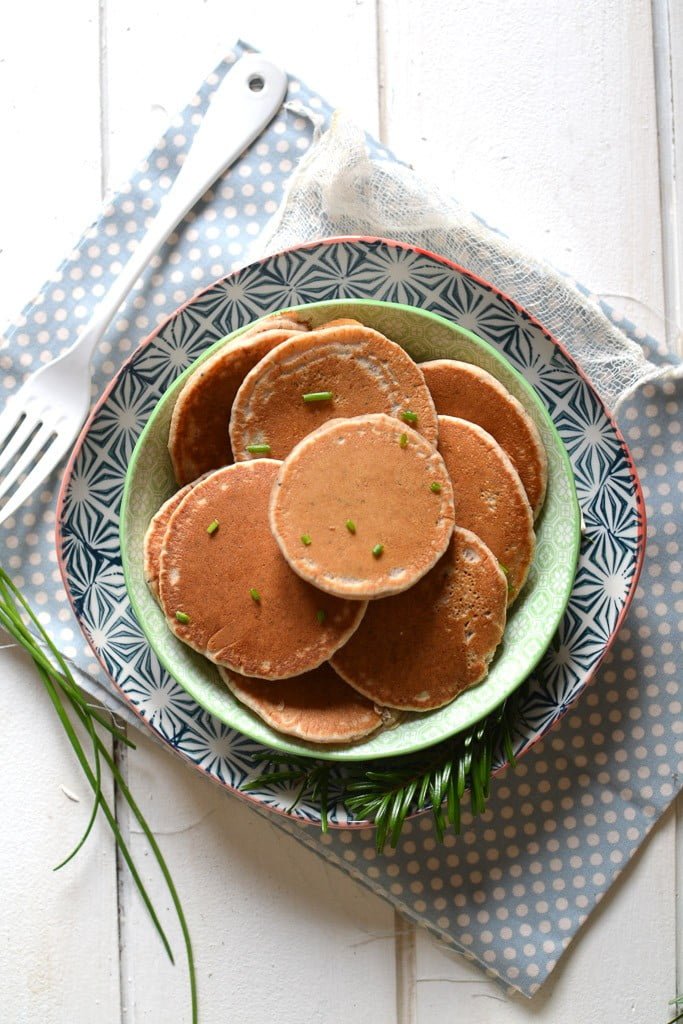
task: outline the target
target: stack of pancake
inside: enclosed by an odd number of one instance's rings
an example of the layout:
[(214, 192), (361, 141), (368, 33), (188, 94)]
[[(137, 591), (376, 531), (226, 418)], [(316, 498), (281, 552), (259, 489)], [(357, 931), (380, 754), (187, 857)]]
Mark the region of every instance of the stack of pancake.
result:
[(417, 365), (397, 343), (354, 320), (336, 320), (314, 329), (298, 314), (279, 314), (261, 322), (203, 362), (186, 381), (175, 403), (168, 446), (179, 489), (152, 518), (145, 541), (145, 576), (175, 636), (213, 661), (231, 692), (276, 730), (318, 744), (348, 744), (397, 723), (404, 712), (423, 712), (443, 706), (483, 679), (504, 632), (507, 610), (524, 586), (535, 549), (534, 521), (543, 504), (547, 479), (547, 458), (536, 427), (517, 400), (493, 377), (474, 365), (444, 359)]

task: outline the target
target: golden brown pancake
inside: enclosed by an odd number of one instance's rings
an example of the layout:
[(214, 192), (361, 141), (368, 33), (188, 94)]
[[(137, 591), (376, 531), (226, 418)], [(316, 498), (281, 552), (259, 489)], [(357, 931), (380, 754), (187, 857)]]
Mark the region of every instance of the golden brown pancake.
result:
[(298, 575), (333, 595), (360, 599), (380, 597), (407, 589), (430, 569), (446, 549), (453, 528), (454, 516), (452, 487), (443, 459), (427, 440), (392, 417), (380, 414), (331, 421), (303, 439), (283, 462), (271, 497), (270, 526), (287, 561)]
[[(230, 438), (236, 462), (252, 458), (248, 446), (266, 444), (270, 446), (269, 457), (283, 459), (299, 440), (328, 420), (380, 412), (400, 418), (405, 415), (413, 427), (434, 445), (437, 439), (437, 423), (433, 403), (420, 370), (402, 348), (375, 331), (361, 325), (343, 324), (321, 329), (290, 339), (268, 353), (246, 377), (235, 398), (230, 424)], [(305, 401), (304, 395), (332, 394), (329, 400)]]
[[(364, 603), (339, 600), (312, 587), (294, 574), (283, 558), (268, 527), (268, 498), (281, 464), (271, 460), (259, 460), (218, 469), (197, 483), (184, 497), (169, 521), (161, 554), (159, 578), (160, 601), (172, 631), (179, 639), (215, 662), (245, 675), (276, 679), (294, 676), (320, 666), (355, 631), (365, 610)], [(212, 533), (207, 532), (214, 522), (219, 525)]]
[(490, 434), (477, 425), (464, 419), (439, 416), (439, 450), (444, 460), (453, 484), (456, 524), (477, 534), (498, 560), (508, 580), (508, 604), (513, 602), (524, 584), (534, 555), (535, 539), (531, 507), (517, 471), (506, 453)]
[(333, 668), (355, 689), (380, 705), (407, 710), (424, 711), (445, 705), (486, 676), (490, 662), (503, 634), (506, 618), (507, 582), (494, 556), (477, 536), (456, 526), (446, 554), (412, 589), (396, 596), (370, 603), (364, 620), (350, 641), (333, 656)]
[[(287, 318), (278, 317), (269, 319), (222, 348), (198, 367), (185, 383), (174, 405), (169, 436), (169, 450), (176, 480), (181, 485), (191, 481), (208, 471), (230, 464), (233, 460), (228, 428), (233, 400), (246, 374), (274, 347), (308, 329), (306, 324)], [(272, 325), (284, 323), (285, 327)]]
[(222, 678), (233, 694), (276, 731), (297, 737), (304, 741), (324, 744), (349, 743), (360, 739), (374, 732), (382, 725), (395, 720), (395, 714), (379, 707), (346, 684), (327, 662), (315, 670), (286, 680), (270, 681), (242, 676), (223, 668), (219, 670)]
[(160, 557), (166, 531), (173, 513), (179, 505), (184, 497), (191, 489), (194, 484), (187, 484), (165, 502), (151, 520), (144, 541), (144, 574), (145, 580), (154, 597), (159, 601), (159, 587), (158, 582)]
[(535, 518), (540, 511), (544, 501), (547, 484), (547, 456), (538, 429), (519, 401), (491, 374), (472, 364), (446, 359), (442, 359), (419, 364), (439, 414), (470, 420), (489, 432), (509, 455), (522, 481)]

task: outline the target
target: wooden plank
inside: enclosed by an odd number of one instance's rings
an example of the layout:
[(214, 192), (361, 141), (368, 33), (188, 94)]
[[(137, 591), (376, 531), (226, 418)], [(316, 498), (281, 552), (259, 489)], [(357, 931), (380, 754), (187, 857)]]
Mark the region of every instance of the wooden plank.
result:
[[(126, 774), (161, 842), (177, 882), (188, 916), (198, 962), (202, 1019), (292, 1022), (329, 1019), (329, 1007), (346, 1007), (358, 1022), (393, 1018), (395, 1004), (393, 911), (222, 791), (210, 785), (154, 745), (143, 741), (138, 752), (127, 758)], [(238, 35), (279, 59), (329, 96), (351, 97), (357, 116), (373, 127), (371, 112), (377, 109), (374, 52), (374, 5), (368, 2), (339, 4), (334, 15), (308, 0), (299, 6), (294, 26), (291, 11), (274, 2), (254, 6), (243, 4), (236, 13), (212, 1), (185, 5), (182, 11), (157, 1), (144, 6), (123, 2), (108, 7), (107, 40), (108, 184), (121, 180), (164, 127), (168, 116), (187, 102), (193, 90)], [(178, 967), (168, 966), (128, 879), (121, 875), (124, 1018), (131, 1022), (168, 1017), (189, 1021), (186, 976), (178, 933), (169, 912), (163, 916), (174, 937)], [(330, 19), (341, 50), (355, 50), (356, 74), (352, 76), (315, 43), (324, 31), (330, 33)], [(152, 874), (151, 890), (158, 905), (168, 905), (162, 882)], [(121, 809), (135, 850), (145, 845)]]
[[(55, 874), (52, 869), (72, 851), (88, 821), (92, 803), (91, 793), (77, 765), (76, 759), (30, 661), (16, 650), (2, 650), (1, 718), (11, 725), (3, 733), (2, 839), (0, 843), (0, 876), (2, 880), (2, 913), (0, 917), (0, 990), (2, 994), (2, 1018), (8, 1022), (54, 1024), (97, 1020), (98, 1024), (120, 1024), (116, 874), (114, 847), (106, 824), (97, 822), (85, 846), (71, 863)], [(110, 784), (102, 786), (109, 801), (113, 798)]]
[(98, 6), (96, 0), (74, 0), (69, 5), (0, 5), (0, 135), (3, 151), (0, 197), (0, 330), (39, 289), (96, 214), (100, 197)]
[[(403, 0), (380, 2), (383, 82), (382, 126), (389, 146), (423, 172), (530, 251), (548, 256), (551, 262), (610, 299), (645, 327), (661, 333), (664, 300), (652, 41), (649, 4), (639, 1), (626, 12), (614, 1), (568, 5), (555, 0), (511, 5), (465, 2), (450, 7), (428, 0), (418, 10)], [(675, 832), (671, 815), (639, 862), (588, 927), (558, 975), (529, 1005), (522, 997), (506, 1000), (497, 984), (484, 978), (479, 968), (443, 952), (422, 932), (417, 932), (414, 957), (408, 943), (403, 963), (405, 1020), (435, 1024), (465, 1020), (469, 1022), (540, 1020), (622, 1020), (628, 1013), (644, 1020), (660, 1004), (662, 1020), (673, 988), (675, 932), (673, 871)], [(618, 949), (620, 962), (604, 971), (604, 949)], [(642, 957), (658, 963), (644, 978)], [(625, 944), (622, 936), (633, 934), (637, 923), (639, 936)], [(653, 876), (660, 893), (652, 905)], [(411, 1009), (410, 988), (415, 984), (415, 1011)]]
[(635, 0), (626, 7), (618, 0), (566, 4), (563, 0), (527, 0), (519, 4), (503, 4), (490, 0), (467, 0), (451, 5), (429, 0), (418, 6), (406, 0), (381, 0), (384, 82), (383, 117), (389, 146), (462, 202), (533, 253), (544, 256), (599, 294), (613, 297), (645, 326), (660, 326), (663, 306), (656, 127), (649, 0)]
[(560, 963), (547, 983), (531, 1001), (517, 994), (507, 995), (498, 983), (486, 978), (479, 967), (454, 954), (447, 953), (434, 942), (421, 942), (418, 947), (417, 978), (417, 1021), (421, 1024), (520, 1024), (531, 1021), (569, 1021), (573, 1024), (620, 1024), (624, 1021), (666, 1021), (673, 985), (673, 962), (676, 937), (673, 890), (675, 815), (670, 811), (574, 942), (564, 962)]
[[(347, 1019), (362, 1024), (393, 1020), (395, 1002), (393, 913), (390, 907), (274, 827), (243, 803), (211, 784), (144, 737), (128, 759), (127, 774), (169, 863), (187, 915), (197, 957), (202, 1021), (238, 1020), (246, 1024), (275, 1020), (280, 1024)], [(170, 911), (163, 913), (164, 925), (168, 924), (178, 964), (174, 969), (166, 962), (139, 900), (125, 882), (122, 927), (122, 976), (125, 980), (124, 1018), (128, 1023), (172, 1018), (178, 1024), (189, 1021), (187, 980), (181, 953), (182, 945)], [(149, 867), (150, 890), (158, 907), (169, 908), (163, 885)], [(132, 847), (143, 856), (144, 840), (129, 823)]]
[[(230, 5), (221, 0), (191, 0), (178, 8), (161, 0), (151, 0), (142, 7), (136, 0), (123, 0), (107, 7), (106, 91), (108, 130), (108, 183), (112, 188), (124, 181), (135, 163), (144, 156), (173, 115), (187, 104), (193, 92), (238, 38), (263, 51), (317, 89), (330, 103), (342, 103), (370, 132), (377, 127), (377, 92), (374, 0), (347, 0), (330, 8), (313, 0), (301, 0), (294, 12), (278, 0)], [(322, 39), (334, 38), (336, 53), (350, 55), (341, 60), (329, 60), (329, 45), (320, 46)]]
[[(107, 827), (98, 822), (77, 858), (55, 875), (51, 869), (71, 851), (83, 832), (91, 810), (91, 796), (48, 699), (28, 661), (15, 651), (1, 650), (0, 714), (7, 725), (3, 739), (3, 827), (0, 851), (2, 894), (0, 977), (3, 1019), (19, 1022), (40, 1021), (46, 1024), (91, 1020), (109, 1024), (120, 1023), (116, 873), (114, 845)], [(0, 7), (0, 133), (3, 143), (2, 189), (0, 193), (0, 327), (15, 316), (48, 277), (94, 215), (100, 194), (98, 6), (96, 0), (75, 0), (65, 8), (48, 4)]]

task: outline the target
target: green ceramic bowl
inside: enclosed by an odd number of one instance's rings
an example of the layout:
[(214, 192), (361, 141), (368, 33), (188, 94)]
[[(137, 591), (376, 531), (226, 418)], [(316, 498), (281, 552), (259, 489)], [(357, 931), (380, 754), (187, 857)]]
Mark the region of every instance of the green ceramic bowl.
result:
[(537, 548), (527, 583), (510, 612), (505, 634), (485, 681), (466, 692), (446, 707), (427, 713), (407, 715), (398, 726), (352, 746), (331, 748), (315, 747), (273, 731), (231, 695), (210, 662), (178, 641), (166, 626), (164, 616), (144, 583), (143, 540), (151, 517), (176, 488), (167, 447), (169, 425), (175, 400), (187, 376), (208, 356), (237, 337), (245, 328), (214, 344), (166, 392), (154, 410), (136, 446), (128, 470), (121, 511), (121, 550), (126, 583), (133, 610), (150, 644), (163, 666), (198, 704), (226, 724), (272, 749), (341, 761), (396, 756), (424, 748), (469, 727), (495, 709), (528, 676), (550, 644), (570, 596), (580, 545), (581, 522), (570, 461), (550, 417), (530, 384), (492, 347), (468, 331), (434, 314), (403, 305), (365, 300), (335, 300), (298, 307), (315, 326), (337, 317), (352, 316), (401, 344), (417, 362), (438, 358), (452, 358), (475, 363), (499, 379), (522, 404), (537, 425), (548, 453), (549, 477), (546, 503), (537, 523)]

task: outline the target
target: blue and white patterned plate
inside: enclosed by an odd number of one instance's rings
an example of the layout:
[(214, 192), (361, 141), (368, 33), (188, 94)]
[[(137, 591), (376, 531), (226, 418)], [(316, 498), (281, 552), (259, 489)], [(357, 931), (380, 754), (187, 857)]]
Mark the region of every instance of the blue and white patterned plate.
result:
[[(570, 456), (585, 526), (585, 535), (571, 597), (554, 641), (540, 664), (519, 713), (515, 739), (516, 754), (526, 750), (551, 727), (586, 686), (604, 656), (630, 603), (641, 567), (644, 545), (644, 508), (637, 477), (623, 439), (596, 393), (563, 348), (517, 304), (472, 274), (432, 254), (382, 239), (332, 239), (300, 247), (265, 259), (219, 281), (175, 313), (128, 359), (94, 410), (69, 462), (59, 500), (57, 544), (65, 585), (82, 628), (98, 658), (129, 705), (162, 740), (206, 774), (249, 799), (286, 814), (294, 795), (286, 786), (269, 785), (246, 794), (242, 789), (263, 771), (253, 759), (263, 748), (209, 715), (165, 672), (150, 648), (132, 612), (124, 581), (119, 540), (119, 513), (128, 461), (147, 419), (167, 387), (213, 342), (275, 309), (338, 298), (370, 298), (419, 306), (469, 328), (494, 346), (532, 384), (551, 415)], [(359, 825), (331, 792), (329, 814), (331, 825)], [(319, 822), (320, 808), (304, 801), (291, 814), (302, 821)]]

